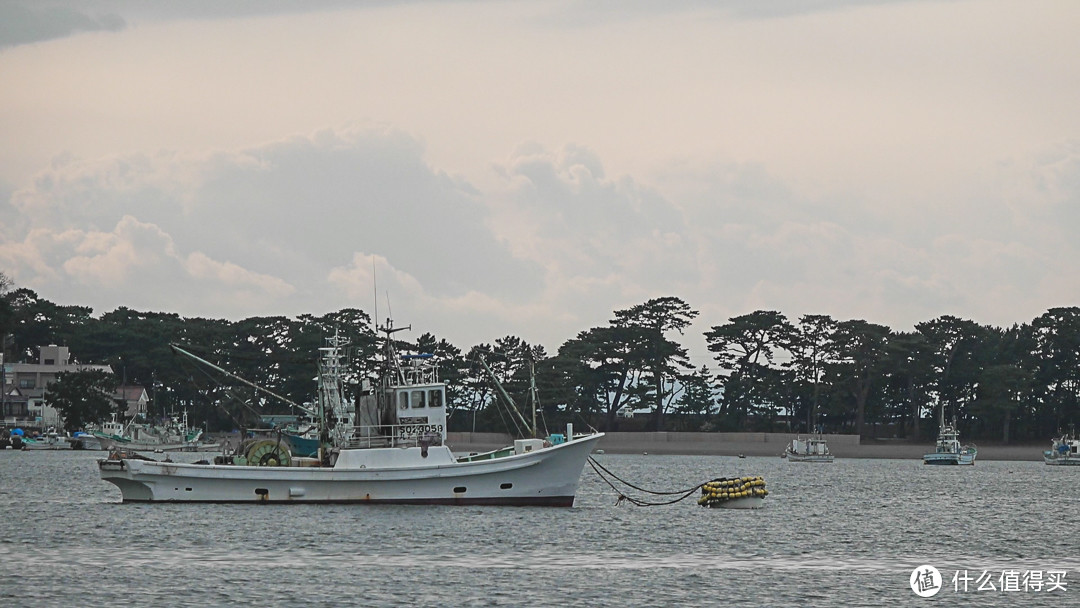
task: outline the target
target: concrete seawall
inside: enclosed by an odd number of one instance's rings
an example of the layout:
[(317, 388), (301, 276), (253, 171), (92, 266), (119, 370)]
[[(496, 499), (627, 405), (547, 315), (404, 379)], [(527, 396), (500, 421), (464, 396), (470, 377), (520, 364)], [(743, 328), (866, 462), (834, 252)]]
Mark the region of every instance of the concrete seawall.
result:
[[(617, 432), (605, 434), (597, 448), (612, 454), (648, 454), (779, 456), (795, 434), (777, 433), (705, 433), (683, 432)], [(911, 443), (900, 440), (882, 440), (861, 442), (857, 435), (825, 434), (831, 452), (838, 458), (873, 458), (920, 459), (924, 453), (933, 450), (933, 442)], [(1049, 447), (1049, 439), (1045, 444), (1005, 445), (979, 445), (978, 460), (1041, 461), (1043, 451)], [(494, 433), (448, 433), (448, 443), (455, 452), (481, 452), (513, 444), (513, 439), (509, 435)]]

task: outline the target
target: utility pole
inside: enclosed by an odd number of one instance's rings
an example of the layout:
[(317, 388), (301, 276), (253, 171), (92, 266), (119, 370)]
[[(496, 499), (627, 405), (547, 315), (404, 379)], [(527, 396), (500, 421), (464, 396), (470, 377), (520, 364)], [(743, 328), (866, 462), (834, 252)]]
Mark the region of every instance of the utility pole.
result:
[(6, 367), (5, 353), (6, 341), (6, 336), (0, 336), (0, 418), (6, 418), (7, 412)]
[[(9, 334), (0, 334), (0, 419), (6, 418), (8, 411), (8, 392), (6, 387), (7, 369), (7, 358), (6, 354), (8, 350), (9, 345), (13, 343), (13, 336)], [(14, 377), (13, 379), (13, 387), (14, 385)]]

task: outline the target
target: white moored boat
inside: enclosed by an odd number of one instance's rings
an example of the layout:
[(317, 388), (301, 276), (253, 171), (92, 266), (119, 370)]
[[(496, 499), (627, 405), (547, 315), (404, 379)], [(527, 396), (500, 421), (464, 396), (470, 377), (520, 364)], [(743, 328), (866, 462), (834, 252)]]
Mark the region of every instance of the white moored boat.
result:
[(126, 424), (117, 422), (114, 414), (112, 422), (103, 423), (100, 430), (91, 432), (100, 444), (100, 449), (107, 450), (174, 452), (183, 451), (187, 452), (216, 450), (219, 446), (215, 444), (206, 444), (201, 441), (203, 432), (200, 428), (189, 426), (186, 409), (182, 417), (172, 416), (159, 425), (141, 424), (130, 421)]
[(787, 446), (783, 455), (789, 462), (831, 463), (835, 460), (833, 454), (829, 451), (826, 440), (819, 435), (815, 435), (805, 439), (799, 436), (792, 440)]
[(323, 351), (319, 379), (319, 409), (334, 425), (324, 424), (325, 446), (317, 458), (291, 456), (286, 442), (269, 439), (253, 440), (240, 447), (236, 455), (215, 457), (214, 464), (192, 464), (158, 461), (116, 452), (99, 461), (101, 478), (120, 487), (124, 502), (164, 502), (379, 503), (411, 504), (572, 506), (584, 464), (602, 433), (574, 436), (570, 425), (565, 436), (516, 440), (512, 447), (457, 458), (445, 444), (446, 430), (445, 384), (438, 381), (436, 364), (428, 355), (398, 357), (390, 335), (397, 329), (386, 328), (386, 366), (376, 387), (365, 384), (355, 412), (342, 400), (340, 344), (335, 337)]
[(54, 428), (50, 428), (37, 437), (22, 437), (23, 444), (22, 449), (27, 450), (69, 450), (73, 448), (65, 436), (60, 435)]
[(1069, 466), (1080, 466), (1080, 439), (1075, 438), (1073, 434), (1066, 434), (1052, 442), (1052, 446), (1050, 450), (1044, 451), (1044, 461), (1046, 465)]
[(924, 454), (924, 464), (933, 465), (974, 465), (977, 454), (977, 448), (973, 445), (962, 445), (959, 440), (959, 434), (957, 430), (955, 418), (952, 422), (946, 423), (944, 419), (944, 406), (942, 406), (939, 427), (939, 433), (934, 452)]
[(66, 439), (74, 450), (104, 450), (99, 440), (94, 434), (83, 432), (77, 432)]

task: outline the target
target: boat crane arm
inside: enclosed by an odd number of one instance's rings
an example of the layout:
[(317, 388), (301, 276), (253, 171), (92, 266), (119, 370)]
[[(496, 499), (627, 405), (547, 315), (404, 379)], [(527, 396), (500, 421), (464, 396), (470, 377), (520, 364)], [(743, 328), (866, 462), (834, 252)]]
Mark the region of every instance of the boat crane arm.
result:
[(305, 413), (317, 419), (319, 417), (318, 413), (311, 409), (243, 378), (232, 373), (181, 348), (174, 344), (170, 344), (170, 348), (175, 351), (234, 379), (284, 402), (299, 409)]
[(486, 362), (483, 356), (478, 356), (477, 358), (491, 379), (500, 394), (506, 401), (509, 405), (509, 408), (516, 417), (515, 425), (519, 420), (524, 427), (535, 437), (535, 428), (530, 428), (530, 426), (518, 409), (515, 402), (506, 391)]

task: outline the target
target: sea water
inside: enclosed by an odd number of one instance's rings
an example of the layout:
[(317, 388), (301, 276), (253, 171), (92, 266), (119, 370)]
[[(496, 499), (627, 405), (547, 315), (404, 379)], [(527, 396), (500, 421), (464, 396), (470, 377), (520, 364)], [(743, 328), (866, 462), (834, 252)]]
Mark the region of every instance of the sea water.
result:
[[(760, 510), (709, 509), (696, 505), (697, 494), (673, 505), (640, 507), (618, 500), (618, 494), (586, 465), (574, 508), (316, 505), (121, 504), (119, 489), (99, 479), (96, 461), (104, 452), (0, 452), (0, 604), (7, 606), (607, 606), (876, 606), (881, 605), (1080, 606), (1080, 559), (1076, 503), (1080, 492), (1080, 468), (1049, 467), (1037, 462), (979, 462), (973, 467), (927, 467), (918, 460), (840, 459), (831, 464), (790, 463), (778, 458), (702, 456), (596, 455), (598, 462), (635, 485), (660, 491), (685, 489), (720, 476), (763, 475), (770, 493)], [(928, 564), (940, 573), (940, 589), (928, 599), (916, 595), (911, 573)], [(639, 498), (659, 502), (666, 497), (635, 494)]]

